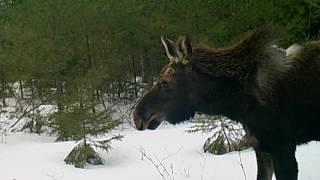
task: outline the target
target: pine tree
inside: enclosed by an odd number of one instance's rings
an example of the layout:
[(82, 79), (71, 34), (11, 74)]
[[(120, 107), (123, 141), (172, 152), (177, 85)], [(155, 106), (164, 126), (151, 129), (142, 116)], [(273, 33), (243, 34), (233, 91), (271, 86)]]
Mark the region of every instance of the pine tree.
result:
[(97, 147), (105, 151), (109, 151), (111, 147), (110, 144), (112, 140), (121, 140), (122, 136), (120, 135), (114, 136), (109, 139), (105, 140), (98, 140), (94, 139), (99, 135), (103, 135), (109, 132), (120, 124), (120, 122), (112, 119), (111, 112), (98, 110), (93, 112), (93, 110), (97, 104), (96, 103), (88, 102), (84, 99), (78, 103), (70, 104), (64, 107), (64, 111), (56, 112), (50, 117), (55, 120), (56, 127), (56, 131), (59, 135), (58, 140), (75, 140), (79, 141), (78, 145), (72, 150), (66, 158), (65, 161), (68, 164), (73, 164), (77, 167), (83, 168), (86, 163), (97, 165), (102, 164), (103, 160), (95, 150)]
[(209, 116), (202, 115), (196, 117), (194, 121), (195, 125), (192, 126), (187, 132), (191, 133), (198, 132), (212, 133), (213, 135), (206, 140), (203, 146), (204, 152), (208, 152), (214, 154), (224, 154), (233, 151), (240, 151), (248, 148), (250, 146), (246, 142), (244, 137), (245, 133), (240, 124), (234, 122), (224, 117), (218, 116), (213, 117)]

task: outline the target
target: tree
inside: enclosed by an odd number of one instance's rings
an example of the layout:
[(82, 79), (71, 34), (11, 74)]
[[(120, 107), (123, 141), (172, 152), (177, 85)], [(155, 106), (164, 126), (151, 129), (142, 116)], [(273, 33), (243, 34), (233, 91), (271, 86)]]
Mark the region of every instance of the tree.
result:
[(218, 116), (213, 117), (207, 116), (201, 115), (203, 116), (198, 116), (194, 122), (196, 124), (192, 126), (187, 132), (191, 133), (200, 132), (213, 133), (213, 135), (206, 140), (203, 146), (204, 152), (208, 152), (214, 154), (224, 154), (233, 151), (240, 151), (249, 148), (249, 146), (246, 141), (244, 137), (245, 133), (240, 124), (238, 124), (224, 117)]
[(105, 112), (97, 113), (95, 114), (91, 112), (92, 107), (84, 107), (80, 104), (75, 106), (68, 108), (65, 113), (59, 113), (53, 114), (57, 122), (60, 133), (64, 131), (63, 137), (67, 136), (80, 142), (74, 148), (68, 155), (65, 159), (66, 164), (74, 164), (76, 168), (77, 167), (83, 168), (86, 163), (97, 165), (103, 164), (103, 159), (99, 155), (94, 149), (99, 148), (103, 150), (108, 152), (111, 147), (111, 140), (121, 140), (122, 136), (120, 135), (114, 136), (109, 139), (105, 140), (97, 140), (90, 138), (98, 135), (107, 133), (115, 127), (119, 125), (120, 122), (111, 119), (110, 114), (106, 114)]

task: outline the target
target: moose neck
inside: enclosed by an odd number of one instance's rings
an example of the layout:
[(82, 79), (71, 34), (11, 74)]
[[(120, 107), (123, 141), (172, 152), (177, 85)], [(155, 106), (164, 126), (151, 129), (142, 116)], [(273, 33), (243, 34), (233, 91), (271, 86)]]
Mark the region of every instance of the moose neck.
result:
[(248, 103), (250, 98), (245, 94), (244, 89), (241, 82), (238, 78), (213, 78), (201, 73), (194, 71), (192, 74), (193, 84), (193, 105), (196, 112), (202, 113), (210, 115), (221, 115), (226, 116), (231, 119), (237, 120), (241, 119), (241, 117)]

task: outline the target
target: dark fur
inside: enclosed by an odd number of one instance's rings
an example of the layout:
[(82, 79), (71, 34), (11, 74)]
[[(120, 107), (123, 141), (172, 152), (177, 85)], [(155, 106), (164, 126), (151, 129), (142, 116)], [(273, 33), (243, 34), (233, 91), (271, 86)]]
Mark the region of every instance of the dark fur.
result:
[[(171, 123), (175, 123), (189, 119), (196, 112), (214, 115), (223, 115), (241, 123), (245, 126), (249, 135), (253, 140), (252, 144), (256, 150), (258, 166), (258, 180), (271, 180), (273, 167), (278, 180), (296, 180), (298, 171), (295, 156), (296, 145), (315, 140), (320, 140), (320, 121), (319, 117), (320, 99), (320, 42), (307, 43), (302, 48), (286, 57), (270, 45), (274, 41), (273, 34), (269, 29), (262, 28), (256, 31), (234, 46), (222, 49), (203, 47), (194, 48), (190, 59), (183, 59), (184, 63), (178, 58), (165, 67), (160, 76), (159, 82), (142, 97), (136, 107), (134, 117), (135, 122), (138, 129), (155, 129), (164, 118)], [(167, 73), (167, 68), (173, 68), (173, 73)], [(157, 114), (156, 118), (152, 119), (150, 114)], [(147, 126), (153, 124), (152, 128)], [(142, 123), (146, 123), (143, 128)]]

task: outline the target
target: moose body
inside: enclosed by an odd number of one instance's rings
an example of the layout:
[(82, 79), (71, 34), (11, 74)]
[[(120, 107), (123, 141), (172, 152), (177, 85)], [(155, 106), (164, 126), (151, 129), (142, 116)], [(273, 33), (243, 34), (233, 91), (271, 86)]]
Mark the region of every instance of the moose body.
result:
[(314, 42), (303, 45), (294, 45), (285, 54), (272, 46), (274, 34), (270, 28), (260, 28), (255, 31), (238, 43), (228, 48), (215, 48), (204, 46), (192, 48), (189, 36), (181, 35), (175, 43), (162, 37), (162, 42), (165, 48), (170, 63), (163, 68), (157, 83), (139, 100), (134, 113), (134, 122), (138, 130), (155, 129), (165, 120), (173, 124), (187, 120), (193, 117), (196, 112), (212, 115), (223, 115), (242, 124), (247, 132), (248, 140), (255, 150), (258, 168), (257, 180), (271, 180), (274, 171), (277, 180), (297, 180), (298, 174), (298, 167), (295, 156), (296, 146), (314, 140), (320, 141), (320, 42)]

